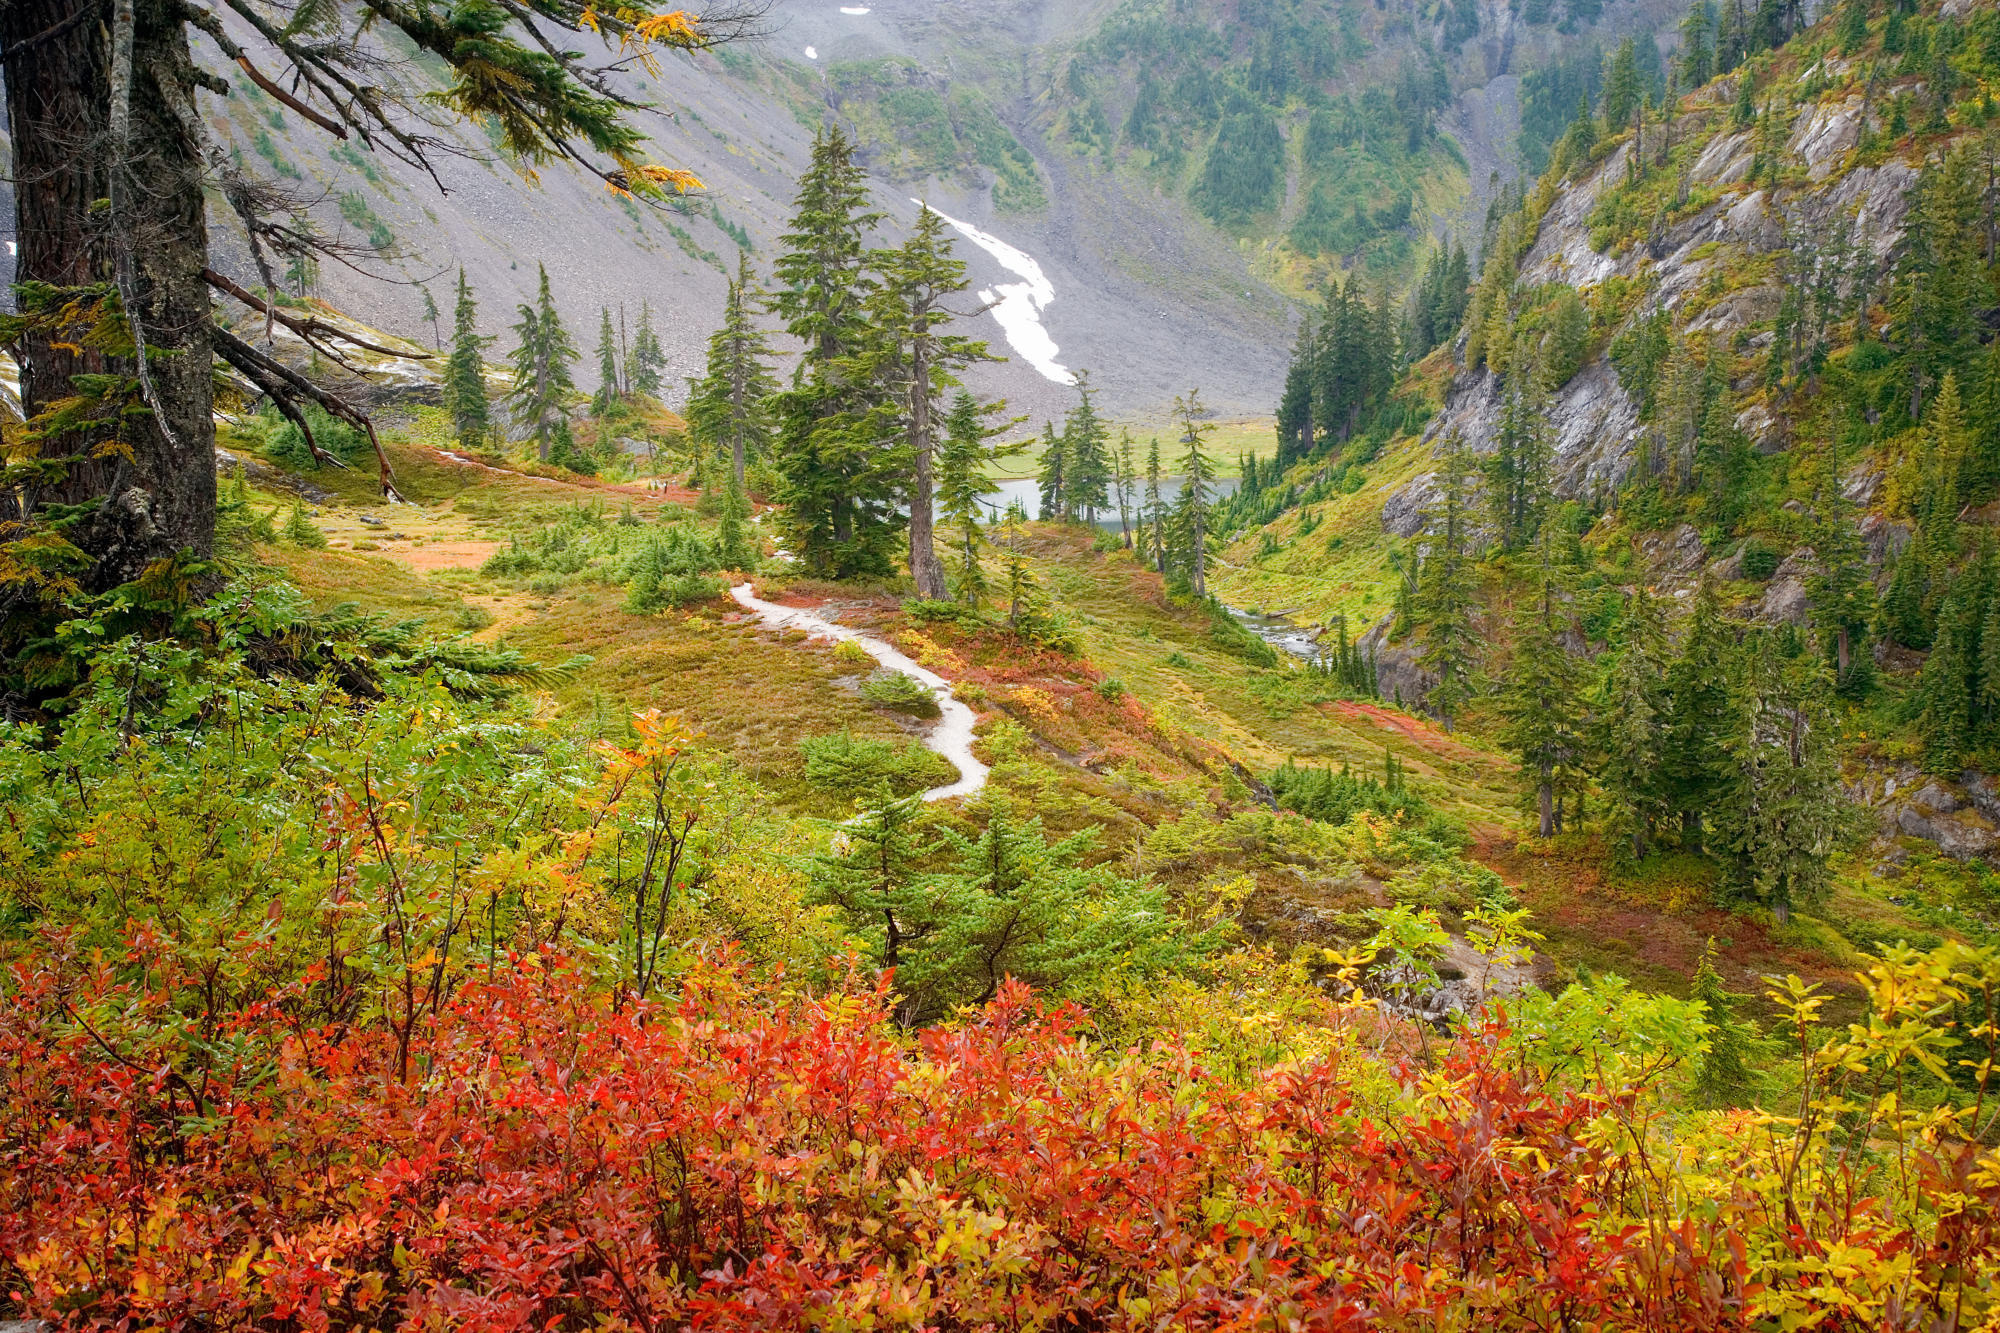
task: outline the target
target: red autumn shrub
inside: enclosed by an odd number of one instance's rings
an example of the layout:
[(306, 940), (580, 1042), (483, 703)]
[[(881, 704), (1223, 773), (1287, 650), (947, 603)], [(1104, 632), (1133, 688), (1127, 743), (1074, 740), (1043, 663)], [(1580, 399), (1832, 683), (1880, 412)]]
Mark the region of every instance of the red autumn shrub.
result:
[[(16, 974), (0, 1020), (0, 1288), (19, 1311), (85, 1326), (136, 1328), (991, 1328), (1721, 1328), (1741, 1326), (1747, 1267), (1721, 1223), (1621, 1224), (1632, 1168), (1585, 1132), (1606, 1106), (1524, 1084), (1499, 1061), (1493, 1031), (1463, 1038), (1431, 1080), (1426, 1113), (1379, 1123), (1357, 1113), (1338, 1057), (1232, 1086), (1177, 1049), (1108, 1054), (1082, 1036), (1075, 1011), (1047, 1009), (1017, 985), (964, 1024), (905, 1042), (885, 1021), (886, 991), (802, 999), (716, 958), (693, 966), (674, 1001), (613, 1008), (568, 965), (533, 957), (465, 985), (423, 1030), (401, 1081), (396, 1040), (379, 1024), (315, 1027), (298, 1020), (304, 988), (210, 1010), (188, 976), (122, 980), (106, 965), (65, 968), (54, 950)], [(1953, 1261), (1904, 1237), (1868, 1237), (1858, 1213), (1855, 1239), (1921, 1264)], [(1968, 1204), (1991, 1245), (1992, 1190)]]

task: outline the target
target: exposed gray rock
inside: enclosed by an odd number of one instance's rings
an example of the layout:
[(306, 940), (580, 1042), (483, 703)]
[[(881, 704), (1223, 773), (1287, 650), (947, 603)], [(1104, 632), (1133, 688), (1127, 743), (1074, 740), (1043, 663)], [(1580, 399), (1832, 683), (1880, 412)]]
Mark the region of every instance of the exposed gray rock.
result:
[(1884, 481), (1884, 474), (1881, 468), (1872, 466), (1865, 462), (1856, 464), (1843, 481), (1843, 493), (1846, 499), (1852, 503), (1865, 507), (1873, 504)]
[[(1723, 189), (1714, 203), (1615, 255), (1590, 249), (1590, 217), (1604, 191), (1625, 178), (1628, 144), (1558, 191), (1520, 268), (1522, 288), (1559, 281), (1586, 288), (1614, 276), (1647, 281), (1651, 291), (1637, 315), (1664, 309), (1695, 312), (1686, 327), (1753, 350), (1765, 345), (1784, 292), (1774, 281), (1716, 294), (1712, 281), (1786, 245), (1786, 235), (1826, 236), (1853, 219), (1855, 242), (1881, 262), (1899, 241), (1915, 167), (1899, 159), (1833, 174), (1848, 160), (1859, 126), (1858, 100), (1802, 107), (1788, 131), (1792, 146), (1807, 163), (1814, 184), (1767, 190), (1745, 186), (1755, 150), (1751, 132), (1720, 132), (1708, 141), (1690, 168), (1690, 183)], [(1555, 490), (1562, 499), (1601, 500), (1624, 481), (1642, 436), (1637, 414), (1606, 355), (1599, 355), (1551, 396)], [(1483, 367), (1461, 373), (1447, 389), (1441, 409), (1425, 433), (1430, 444), (1456, 433), (1474, 453), (1490, 454), (1495, 446), (1502, 388), (1499, 378)], [(1755, 403), (1743, 408), (1737, 424), (1766, 452), (1780, 451), (1791, 442), (1782, 415)], [(1863, 475), (1850, 477), (1850, 496), (1866, 505), (1879, 484)], [(1691, 113), (1676, 124), (1675, 133), (1696, 133), (1704, 113)], [(1394, 522), (1407, 529), (1415, 496), (1404, 495)], [(1755, 357), (1745, 357), (1744, 375), (1755, 375)]]
[(1867, 548), (1869, 561), (1878, 567), (1891, 558), (1900, 556), (1911, 540), (1912, 530), (1908, 525), (1871, 513), (1861, 519), (1858, 528)]
[(1427, 472), (1413, 479), (1390, 495), (1384, 502), (1380, 522), (1384, 531), (1398, 537), (1412, 537), (1425, 529), (1428, 508), (1435, 502), (1437, 472)]
[(1640, 553), (1652, 568), (1663, 573), (1686, 575), (1698, 570), (1704, 562), (1705, 550), (1699, 531), (1690, 524), (1683, 524), (1669, 533), (1650, 533), (1641, 538), (1638, 543)]
[(1394, 617), (1385, 617), (1364, 633), (1356, 646), (1373, 656), (1376, 663), (1378, 691), (1381, 697), (1407, 709), (1418, 709), (1436, 682), (1437, 677), (1417, 664), (1418, 645), (1409, 640), (1393, 644), (1386, 642)]

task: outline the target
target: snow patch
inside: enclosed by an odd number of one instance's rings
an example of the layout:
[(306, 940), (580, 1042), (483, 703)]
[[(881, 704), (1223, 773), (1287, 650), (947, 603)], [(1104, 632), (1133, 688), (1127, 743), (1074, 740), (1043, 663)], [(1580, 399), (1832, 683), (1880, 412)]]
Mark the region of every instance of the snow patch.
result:
[[(991, 306), (990, 312), (1001, 327), (1011, 349), (1046, 378), (1064, 386), (1075, 385), (1075, 376), (1056, 359), (1059, 348), (1041, 322), (1041, 312), (1055, 299), (1055, 289), (1033, 257), (994, 236), (932, 208), (940, 218), (1024, 281), (998, 284), (978, 292), (979, 299)], [(930, 207), (921, 200), (911, 199), (921, 207)]]
[(804, 55), (810, 60), (818, 61), (818, 54), (815, 47), (809, 45), (804, 48)]
[(844, 15), (855, 16), (863, 16), (871, 12), (868, 6), (841, 6), (839, 12)]

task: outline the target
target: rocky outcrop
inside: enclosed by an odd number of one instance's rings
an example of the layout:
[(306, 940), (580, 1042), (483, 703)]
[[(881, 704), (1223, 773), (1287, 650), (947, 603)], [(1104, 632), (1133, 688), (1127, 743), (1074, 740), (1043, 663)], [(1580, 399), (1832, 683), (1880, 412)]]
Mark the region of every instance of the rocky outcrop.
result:
[[(1647, 283), (1650, 291), (1631, 319), (1662, 309), (1675, 311), (1677, 329), (1755, 350), (1767, 344), (1783, 293), (1776, 281), (1737, 286), (1735, 278), (1795, 236), (1830, 237), (1852, 218), (1854, 241), (1880, 262), (1888, 259), (1899, 237), (1916, 168), (1898, 159), (1871, 166), (1849, 166), (1861, 125), (1859, 96), (1800, 107), (1792, 123), (1788, 145), (1806, 167), (1807, 182), (1768, 190), (1749, 184), (1757, 150), (1750, 131), (1718, 130), (1695, 156), (1687, 174), (1688, 188), (1720, 191), (1715, 201), (1618, 253), (1602, 253), (1591, 246), (1591, 218), (1605, 192), (1623, 182), (1631, 165), (1629, 142), (1557, 192), (1519, 269), (1519, 290), (1560, 282), (1585, 290), (1615, 277)], [(1602, 350), (1550, 396), (1554, 489), (1564, 499), (1602, 500), (1626, 479), (1646, 430), (1607, 353)], [(1424, 435), (1429, 444), (1455, 434), (1475, 453), (1491, 453), (1497, 444), (1502, 385), (1484, 366), (1460, 372)], [(1432, 476), (1406, 483), (1384, 506), (1384, 529), (1405, 537), (1419, 530)], [(1762, 450), (1773, 453), (1790, 443), (1782, 414), (1756, 401), (1742, 406), (1736, 423)], [(1682, 115), (1669, 132), (1681, 141), (1703, 132), (1722, 112), (1713, 106)]]
[(1816, 556), (1811, 548), (1800, 548), (1782, 562), (1774, 573), (1757, 608), (1758, 618), (1767, 622), (1801, 625), (1806, 624), (1809, 608), (1808, 581), (1817, 570)]
[(1394, 617), (1384, 617), (1361, 636), (1356, 646), (1375, 661), (1378, 692), (1381, 698), (1409, 710), (1420, 708), (1438, 678), (1417, 663), (1419, 647), (1409, 639), (1395, 644), (1387, 641)]
[(1966, 769), (1955, 781), (1927, 775), (1913, 765), (1904, 764), (1892, 769), (1871, 771), (1849, 786), (1848, 797), (1875, 816), (1879, 836), (1872, 854), (1881, 872), (1894, 874), (1907, 853), (1897, 842), (1912, 839), (1932, 844), (1943, 855), (1962, 862), (1977, 860), (2000, 864), (2000, 778)]

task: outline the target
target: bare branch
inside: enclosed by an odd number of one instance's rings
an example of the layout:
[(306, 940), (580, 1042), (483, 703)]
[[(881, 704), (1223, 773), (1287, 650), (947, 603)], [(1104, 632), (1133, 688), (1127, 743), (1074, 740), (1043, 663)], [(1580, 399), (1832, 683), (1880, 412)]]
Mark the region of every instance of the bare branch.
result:
[(205, 267), (202, 276), (206, 282), (288, 328), (302, 339), (329, 355), (336, 355), (316, 342), (319, 337), (333, 337), (368, 351), (406, 359), (433, 359), (433, 354), (415, 351), (405, 352), (369, 342), (315, 317), (297, 317), (281, 310), (273, 303), (265, 301), (225, 276)]
[(367, 435), (377, 457), (383, 494), (392, 499), (402, 499), (393, 484), (393, 472), (369, 417), (343, 399), (314, 383), (302, 374), (255, 348), (224, 327), (211, 324), (211, 335), (216, 349), (233, 365), (243, 370), (247, 362), (280, 381), (286, 390), (315, 402), (331, 415), (348, 422)]

